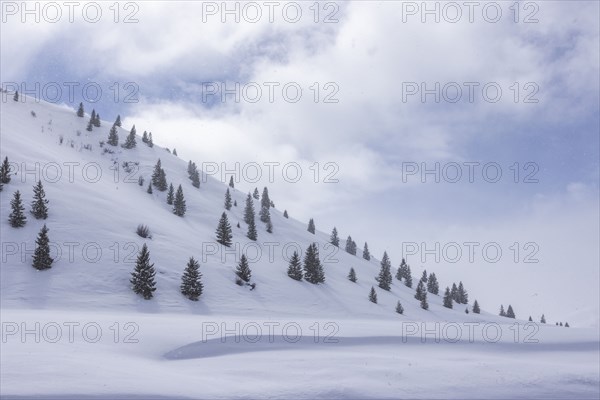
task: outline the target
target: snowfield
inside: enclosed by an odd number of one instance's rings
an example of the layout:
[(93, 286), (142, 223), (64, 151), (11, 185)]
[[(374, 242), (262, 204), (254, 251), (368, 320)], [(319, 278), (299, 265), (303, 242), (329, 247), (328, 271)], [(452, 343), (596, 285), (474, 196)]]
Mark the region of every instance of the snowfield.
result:
[[(465, 313), (465, 304), (450, 310), (442, 306), (442, 296), (428, 294), (429, 310), (422, 310), (413, 295), (422, 271), (413, 265), (413, 289), (395, 279), (389, 292), (377, 288), (380, 254), (368, 261), (353, 255), (329, 245), (329, 232), (307, 233), (307, 222), (282, 216), (286, 206), (270, 195), (277, 208), (271, 210), (274, 231), (271, 235), (257, 218), (258, 242), (247, 239), (243, 213), (247, 192), (230, 190), (237, 205), (227, 212), (233, 231), (234, 246), (228, 250), (215, 243), (215, 230), (222, 212), (226, 184), (204, 175), (198, 190), (187, 177), (187, 162), (158, 146), (150, 148), (139, 139), (144, 128), (138, 127), (137, 147), (131, 150), (104, 145), (112, 122), (102, 121), (102, 127), (86, 131), (89, 115), (79, 119), (72, 108), (26, 99), (20, 102), (2, 102), (0, 157), (7, 156), (13, 167), (11, 180), (0, 193), (2, 260), (0, 271), (2, 336), (0, 390), (2, 398), (86, 399), (261, 398), (547, 398), (596, 399), (600, 397), (600, 345), (598, 328), (561, 327), (496, 316), (496, 305), (481, 304), (482, 314)], [(288, 258), (295, 249), (305, 250), (311, 242), (317, 242), (327, 281), (319, 286), (287, 277)], [(157, 290), (148, 302), (131, 291), (129, 281), (137, 254), (145, 242), (156, 270)], [(159, 157), (169, 182), (183, 187), (188, 212), (182, 218), (174, 215), (165, 201), (166, 192), (145, 192), (153, 169)], [(199, 260), (204, 290), (198, 302), (189, 301), (179, 291), (183, 269), (191, 256)], [(30, 266), (36, 235), (46, 222), (55, 260), (51, 269), (39, 272)], [(50, 202), (48, 220), (35, 220), (28, 212), (34, 184), (41, 179)], [(27, 226), (13, 229), (9, 224), (10, 201), (16, 189), (21, 192), (27, 212)], [(242, 251), (249, 256), (255, 290), (236, 285), (234, 271)], [(148, 224), (153, 238), (143, 239), (135, 234), (138, 224)], [(367, 301), (372, 285), (377, 289), (378, 305)], [(351, 266), (357, 271), (358, 283), (346, 279)], [(483, 288), (469, 288), (471, 303)], [(117, 130), (122, 144), (130, 126)], [(398, 300), (405, 307), (403, 316), (394, 312)], [(440, 281), (441, 294), (452, 282)], [(392, 259), (393, 276), (400, 261)], [(123, 162), (130, 162), (131, 170), (127, 173)], [(145, 185), (138, 186), (139, 175), (145, 179)]]

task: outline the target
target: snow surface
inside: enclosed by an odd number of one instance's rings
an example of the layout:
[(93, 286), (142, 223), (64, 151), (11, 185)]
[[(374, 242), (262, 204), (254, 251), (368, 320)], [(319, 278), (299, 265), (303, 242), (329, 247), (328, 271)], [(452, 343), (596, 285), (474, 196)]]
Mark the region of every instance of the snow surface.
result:
[[(139, 137), (136, 149), (114, 148), (115, 154), (103, 154), (98, 142), (107, 140), (110, 121), (88, 133), (85, 129), (90, 115), (79, 119), (72, 108), (27, 100), (2, 103), (1, 132), (1, 155), (20, 166), (0, 195), (2, 265), (0, 269), (2, 337), (0, 394), (4, 397), (77, 398), (588, 398), (600, 398), (598, 328), (557, 328), (552, 320), (545, 326), (495, 316), (497, 306), (482, 304), (482, 314), (464, 314), (465, 305), (449, 310), (442, 307), (441, 296), (428, 295), (430, 310), (421, 310), (412, 290), (395, 280), (389, 293), (378, 289), (378, 305), (366, 299), (380, 267), (377, 258), (367, 261), (327, 246), (329, 233), (309, 234), (306, 222), (282, 217), (284, 206), (271, 196), (278, 209), (272, 209), (273, 234), (257, 219), (258, 243), (247, 240), (243, 212), (246, 194), (234, 189), (231, 196), (239, 205), (227, 212), (234, 232), (234, 240), (252, 259), (259, 249), (259, 257), (250, 263), (256, 291), (234, 284), (234, 272), (238, 255), (215, 244), (215, 229), (222, 211), (226, 185), (206, 176), (197, 190), (187, 177), (187, 163), (158, 146), (146, 147)], [(40, 222), (29, 215), (25, 228), (12, 229), (7, 222), (13, 192), (20, 189), (27, 210), (37, 176), (30, 172), (38, 164), (50, 208), (49, 219)], [(318, 242), (327, 283), (316, 285), (288, 279), (286, 257), (298, 244), (303, 250), (313, 241)], [(145, 242), (157, 270), (155, 298), (147, 302), (129, 290), (129, 280), (136, 254)], [(160, 158), (170, 183), (183, 186), (188, 211), (183, 219), (174, 215), (165, 201), (166, 192), (145, 193), (155, 162)], [(49, 271), (36, 271), (30, 264), (36, 235), (45, 221), (51, 241), (63, 252)], [(200, 261), (205, 292), (197, 303), (188, 300), (179, 293), (181, 274), (190, 255)], [(142, 239), (134, 233), (138, 223), (150, 226), (152, 239)], [(122, 166), (123, 161), (139, 162), (139, 171), (128, 177)], [(357, 271), (358, 283), (352, 283), (346, 277), (351, 266)], [(86, 165), (89, 178), (95, 178), (98, 164), (103, 175), (97, 182), (83, 177)], [(399, 299), (406, 310), (402, 316), (393, 312)], [(147, 180), (142, 188), (136, 183), (139, 173)], [(130, 127), (118, 131), (122, 144)], [(469, 288), (473, 301), (479, 288)], [(452, 343), (457, 328), (461, 339)], [(55, 180), (58, 165), (63, 176)], [(400, 260), (393, 260), (393, 275)], [(440, 282), (441, 290), (453, 282)], [(493, 341), (497, 327), (501, 337)], [(413, 276), (415, 287), (420, 276)]]

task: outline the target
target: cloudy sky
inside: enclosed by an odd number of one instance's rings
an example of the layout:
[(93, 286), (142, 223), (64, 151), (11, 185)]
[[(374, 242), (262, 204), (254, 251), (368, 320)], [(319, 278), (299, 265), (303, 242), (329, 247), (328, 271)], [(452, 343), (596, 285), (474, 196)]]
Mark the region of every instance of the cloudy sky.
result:
[[(458, 263), (421, 259), (422, 251), (408, 257), (414, 271), (425, 267), (448, 279), (462, 279), (468, 286), (490, 282), (489, 299), (514, 290), (524, 294), (514, 302), (537, 312), (550, 305), (565, 315), (577, 314), (581, 321), (597, 324), (598, 316), (586, 308), (592, 301), (597, 314), (599, 189), (599, 3), (591, 1), (481, 2), (470, 8), (459, 3), (427, 2), (428, 15), (421, 2), (382, 1), (269, 3), (225, 2), (151, 2), (119, 3), (118, 10), (103, 2), (98, 7), (81, 2), (71, 13), (60, 1), (55, 8), (38, 3), (39, 22), (35, 14), (24, 14), (20, 1), (2, 3), (2, 85), (46, 86), (40, 97), (53, 97), (56, 84), (64, 89), (55, 102), (73, 104), (96, 98), (93, 87), (101, 86), (102, 94), (93, 106), (108, 121), (120, 113), (125, 125), (152, 132), (156, 144), (176, 149), (182, 158), (210, 164), (232, 169), (237, 161), (243, 169), (251, 163), (263, 164), (261, 182), (247, 182), (252, 170), (236, 185), (244, 191), (267, 185), (277, 207), (304, 221), (314, 217), (318, 229), (329, 232), (335, 224), (343, 238), (350, 234), (361, 247), (365, 239), (377, 257), (386, 249), (397, 266), (403, 254), (403, 243), (415, 242), (434, 249), (435, 244), (481, 242), (472, 262), (463, 254)], [(504, 254), (499, 262), (489, 262), (480, 254), (482, 245), (499, 242)], [(293, 183), (294, 167), (283, 177), (283, 165), (299, 163), (303, 177)], [(560, 289), (575, 300), (565, 303), (553, 295)], [(80, 83), (69, 100), (66, 82)], [(439, 183), (433, 173), (422, 176), (423, 169), (433, 170), (439, 163)], [(268, 182), (269, 162), (275, 162), (273, 182)], [(214, 89), (237, 90), (240, 98)], [(90, 89), (87, 99), (81, 89), (86, 83)], [(539, 263), (523, 263), (528, 254)], [(517, 272), (524, 279), (509, 279)], [(595, 294), (581, 298), (581, 291)]]

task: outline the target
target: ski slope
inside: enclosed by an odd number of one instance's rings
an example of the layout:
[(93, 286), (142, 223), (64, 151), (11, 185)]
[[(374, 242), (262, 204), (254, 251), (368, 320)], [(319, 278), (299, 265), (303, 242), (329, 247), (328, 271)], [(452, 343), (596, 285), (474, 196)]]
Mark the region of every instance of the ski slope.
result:
[[(137, 148), (129, 150), (104, 145), (112, 122), (102, 121), (102, 126), (86, 132), (89, 115), (79, 119), (72, 108), (28, 99), (2, 102), (1, 155), (16, 165), (11, 180), (0, 194), (2, 264), (0, 271), (2, 323), (1, 388), (2, 397), (37, 396), (44, 398), (348, 398), (425, 398), (448, 397), (473, 398), (599, 398), (598, 328), (569, 328), (532, 324), (496, 316), (496, 305), (481, 304), (482, 314), (465, 313), (464, 304), (451, 310), (442, 307), (442, 297), (428, 294), (429, 310), (423, 310), (414, 298), (414, 291), (395, 279), (389, 293), (377, 287), (380, 254), (367, 261), (328, 245), (329, 232), (308, 233), (306, 221), (295, 221), (293, 208), (288, 219), (282, 216), (285, 206), (270, 194), (277, 208), (271, 210), (274, 233), (270, 234), (257, 216), (258, 242), (247, 239), (243, 213), (247, 192), (230, 191), (237, 205), (227, 212), (233, 231), (234, 246), (227, 250), (215, 243), (215, 230), (222, 211), (226, 184), (204, 175), (199, 189), (193, 187), (187, 176), (187, 162), (156, 145), (152, 149), (141, 142), (140, 134), (152, 127), (138, 127)], [(317, 241), (327, 281), (319, 286), (286, 277), (288, 258), (295, 248), (303, 249)], [(15, 229), (8, 224), (12, 194), (19, 189), (28, 211), (33, 185), (41, 178), (49, 204), (49, 219), (40, 222), (28, 214), (26, 227)], [(156, 270), (157, 291), (149, 302), (131, 292), (129, 280), (138, 250), (146, 243)], [(183, 187), (188, 213), (182, 218), (174, 215), (165, 200), (167, 192), (145, 192), (153, 169), (159, 157), (170, 184)], [(38, 231), (46, 222), (56, 261), (50, 270), (40, 272), (31, 267), (31, 254)], [(189, 258), (199, 259), (204, 291), (199, 302), (191, 302), (180, 294), (181, 275)], [(242, 251), (249, 256), (255, 290), (235, 285), (234, 271)], [(139, 224), (149, 225), (152, 239), (141, 239), (135, 231)], [(371, 286), (378, 288), (378, 305), (367, 301)], [(359, 280), (353, 284), (346, 277), (352, 266)], [(471, 302), (483, 288), (468, 287)], [(130, 126), (117, 130), (122, 144)], [(404, 315), (395, 314), (396, 301), (403, 303)], [(123, 162), (138, 163), (130, 173), (124, 169)], [(413, 267), (414, 288), (421, 272)], [(441, 292), (453, 282), (440, 281)], [(400, 261), (392, 259), (393, 275)], [(140, 174), (145, 180), (144, 186), (137, 185)]]

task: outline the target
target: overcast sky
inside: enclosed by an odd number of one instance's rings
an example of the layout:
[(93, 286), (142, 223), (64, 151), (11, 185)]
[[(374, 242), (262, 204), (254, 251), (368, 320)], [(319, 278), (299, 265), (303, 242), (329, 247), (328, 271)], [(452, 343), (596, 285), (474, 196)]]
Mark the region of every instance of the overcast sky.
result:
[[(532, 296), (540, 296), (539, 309), (550, 302), (562, 312), (586, 306), (584, 300), (563, 305), (552, 298), (564, 269), (582, 271), (567, 290), (575, 297), (583, 290), (597, 291), (598, 276), (599, 84), (599, 54), (598, 1), (507, 2), (482, 3), (471, 9), (458, 2), (458, 8), (428, 1), (429, 9), (440, 8), (439, 23), (433, 14), (423, 14), (422, 2), (298, 2), (284, 7), (284, 3), (227, 3), (229, 8), (239, 7), (239, 23), (233, 14), (223, 14), (222, 3), (165, 2), (120, 3), (118, 19), (108, 3), (102, 3), (100, 20), (93, 24), (94, 8), (74, 8), (72, 24), (65, 6), (58, 22), (54, 23), (55, 9), (40, 9), (40, 21), (22, 12), (20, 3), (3, 4), (1, 69), (3, 86), (25, 83), (29, 89), (56, 81), (64, 90), (59, 101), (75, 105), (84, 100), (79, 86), (71, 103), (64, 82), (100, 84), (104, 93), (94, 106), (104, 119), (112, 120), (119, 112), (127, 128), (135, 123), (138, 131), (151, 130), (156, 144), (176, 149), (182, 159), (228, 167), (262, 164), (263, 180), (257, 183), (242, 181), (236, 186), (246, 191), (267, 185), (278, 208), (303, 221), (314, 217), (318, 229), (329, 232), (335, 224), (343, 239), (350, 233), (361, 249), (366, 239), (377, 258), (386, 249), (397, 267), (402, 256), (402, 243), (469, 242), (499, 242), (504, 252), (499, 263), (486, 262), (478, 251), (472, 263), (464, 253), (459, 263), (420, 261), (420, 254), (408, 256), (414, 272), (424, 266), (445, 277), (473, 284), (487, 280), (506, 283), (489, 289), (492, 296), (507, 290), (508, 283)], [(284, 180), (281, 166), (294, 162), (301, 164), (302, 178), (293, 184), (294, 168)], [(438, 184), (431, 173), (422, 184), (421, 167), (434, 168), (437, 161), (442, 175)], [(240, 84), (241, 101), (230, 95), (211, 94), (216, 87), (234, 88)], [(536, 244), (538, 264), (523, 263), (529, 241)], [(524, 281), (516, 284), (505, 276), (522, 270)], [(274, 182), (268, 182), (268, 162), (280, 162), (274, 169)], [(510, 246), (516, 241), (521, 249), (515, 264)], [(293, 102), (297, 88), (303, 90), (299, 101)], [(452, 184), (459, 164), (462, 177)], [(256, 101), (256, 87), (262, 89), (262, 97)], [(422, 98), (422, 88), (432, 90)], [(115, 99), (114, 83), (120, 90)]]

